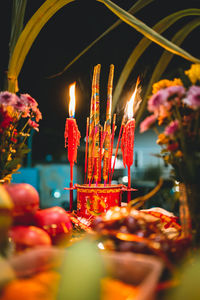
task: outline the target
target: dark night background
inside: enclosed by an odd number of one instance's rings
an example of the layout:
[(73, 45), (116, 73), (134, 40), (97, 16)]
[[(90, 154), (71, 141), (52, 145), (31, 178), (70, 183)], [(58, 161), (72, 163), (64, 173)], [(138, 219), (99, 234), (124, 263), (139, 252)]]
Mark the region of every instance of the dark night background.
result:
[[(43, 115), (43, 119), (40, 123), (40, 133), (34, 133), (33, 140), (33, 163), (44, 161), (46, 154), (52, 154), (54, 161), (59, 161), (66, 152), (64, 148), (64, 132), (65, 120), (68, 115), (67, 92), (69, 86), (73, 81), (77, 82), (77, 94), (76, 119), (83, 139), (86, 129), (86, 118), (89, 114), (92, 72), (94, 65), (101, 63), (101, 88), (100, 92), (101, 106), (101, 117), (103, 121), (105, 117), (106, 90), (109, 67), (111, 63), (115, 65), (114, 87), (127, 59), (134, 48), (143, 36), (128, 25), (123, 23), (111, 32), (94, 46), (62, 75), (49, 80), (47, 77), (60, 71), (82, 50), (118, 19), (106, 6), (99, 2), (82, 0), (73, 2), (65, 6), (53, 16), (40, 32), (28, 54), (19, 77), (19, 83), (20, 93), (28, 93), (38, 101), (40, 109)], [(200, 0), (180, 1), (170, 0), (166, 1), (156, 0), (134, 15), (151, 27), (164, 17), (176, 11), (186, 8), (200, 8)], [(12, 0), (1, 0), (0, 7), (1, 56), (0, 61), (0, 88), (3, 89), (4, 76), (7, 69)], [(124, 89), (125, 92), (131, 89), (138, 75), (142, 75), (142, 85), (145, 86), (157, 61), (163, 50), (158, 45), (152, 44), (141, 57), (131, 75)], [(181, 47), (194, 56), (200, 58), (200, 47), (199, 38), (200, 30), (198, 26), (186, 39)], [(190, 62), (175, 56), (166, 71), (165, 75), (174, 77), (177, 69), (189, 68)], [(28, 0), (25, 19), (25, 24), (45, 0)], [(178, 29), (196, 16), (182, 18), (162, 35), (170, 39)], [(112, 0), (127, 11), (133, 4), (134, 0)], [(117, 119), (120, 123), (120, 114), (118, 109)]]

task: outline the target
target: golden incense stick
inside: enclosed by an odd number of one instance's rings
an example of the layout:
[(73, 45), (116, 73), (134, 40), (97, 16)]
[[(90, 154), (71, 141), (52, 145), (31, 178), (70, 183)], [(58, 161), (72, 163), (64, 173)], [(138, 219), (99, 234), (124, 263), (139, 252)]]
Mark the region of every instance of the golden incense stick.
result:
[(107, 99), (106, 118), (106, 128), (105, 147), (104, 157), (103, 174), (103, 179), (105, 184), (106, 184), (108, 180), (108, 176), (109, 168), (111, 157), (110, 158), (111, 152), (111, 120), (112, 100), (112, 96), (113, 82), (114, 70), (114, 66), (112, 63), (110, 66), (110, 70), (109, 74), (107, 92)]

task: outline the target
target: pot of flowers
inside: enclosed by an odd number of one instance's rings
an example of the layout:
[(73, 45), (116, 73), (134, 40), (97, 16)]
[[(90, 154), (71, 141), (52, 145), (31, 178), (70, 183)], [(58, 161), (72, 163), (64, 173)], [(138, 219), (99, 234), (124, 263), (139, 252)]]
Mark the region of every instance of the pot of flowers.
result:
[(150, 113), (140, 124), (140, 132), (144, 132), (150, 128), (154, 128), (158, 136), (157, 142), (161, 147), (161, 151), (159, 155), (166, 163), (172, 165), (172, 175), (175, 181), (179, 182), (180, 220), (184, 237), (192, 237), (195, 245), (200, 244), (200, 185), (199, 181), (200, 175), (200, 90), (200, 64), (193, 64), (190, 69), (184, 72), (183, 80), (176, 78), (172, 80), (165, 79), (158, 82), (153, 85), (152, 94), (148, 101), (148, 110)]

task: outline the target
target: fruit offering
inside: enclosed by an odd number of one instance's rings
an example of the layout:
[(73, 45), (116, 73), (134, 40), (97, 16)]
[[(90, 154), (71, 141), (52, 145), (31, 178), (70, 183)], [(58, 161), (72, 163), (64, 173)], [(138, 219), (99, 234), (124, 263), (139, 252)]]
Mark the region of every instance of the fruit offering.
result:
[(137, 253), (163, 255), (163, 254), (173, 258), (179, 255), (183, 246), (187, 246), (188, 241), (181, 239), (181, 226), (173, 220), (173, 221), (168, 217), (167, 220), (171, 220), (167, 225), (160, 217), (156, 217), (149, 213), (140, 211), (133, 208), (125, 207), (114, 207), (101, 216), (94, 219), (93, 227), (98, 237), (101, 241), (105, 249), (120, 251), (129, 251)]
[(52, 240), (53, 244), (61, 244), (68, 240), (71, 236), (72, 232), (72, 224), (70, 218), (70, 217), (66, 211), (63, 208), (56, 206), (54, 207), (38, 210), (35, 215), (35, 225), (41, 228), (47, 232), (50, 236)]
[(18, 252), (22, 251), (26, 249), (35, 247), (40, 246), (48, 246), (52, 245), (50, 236), (42, 229), (34, 226), (13, 226), (10, 230), (9, 232), (9, 236), (12, 241), (14, 244), (15, 251)]
[(112, 300), (110, 299), (119, 300), (125, 300), (130, 299), (134, 300), (138, 294), (138, 288), (133, 286), (129, 284), (127, 284), (117, 279), (109, 278), (110, 277), (106, 277), (101, 280), (101, 300)]
[(37, 191), (32, 185), (25, 183), (10, 183), (12, 184), (8, 184), (4, 185), (6, 190), (10, 197), (12, 201), (14, 206), (13, 211), (13, 220), (14, 224), (23, 225), (21, 224), (27, 225), (31, 225), (33, 221), (33, 216), (35, 213), (39, 208), (39, 195)]

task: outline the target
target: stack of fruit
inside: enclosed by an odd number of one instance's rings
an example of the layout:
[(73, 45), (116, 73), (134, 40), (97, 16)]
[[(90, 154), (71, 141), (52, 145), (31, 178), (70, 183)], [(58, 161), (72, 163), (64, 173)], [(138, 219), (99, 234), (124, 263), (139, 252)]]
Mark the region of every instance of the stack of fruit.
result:
[(15, 252), (23, 251), (25, 249), (40, 246), (60, 245), (66, 242), (71, 237), (72, 231), (72, 225), (69, 214), (61, 207), (53, 207), (44, 209), (40, 209), (39, 195), (36, 189), (29, 184), (23, 183), (19, 184), (13, 184), (3, 185), (13, 204), (13, 207), (11, 213), (12, 221), (12, 225), (10, 228), (8, 233), (9, 239), (14, 247)]

